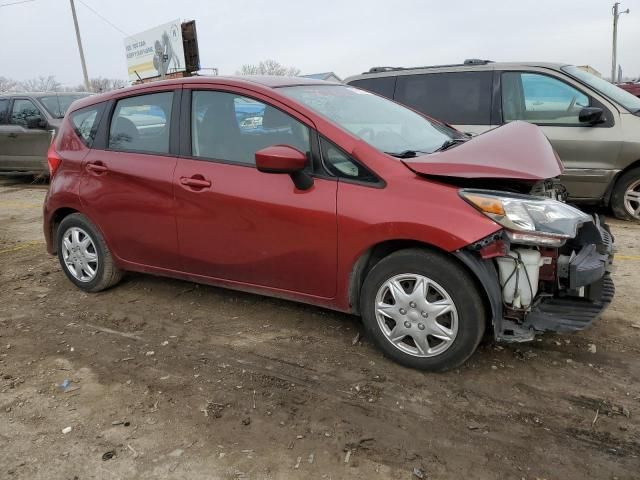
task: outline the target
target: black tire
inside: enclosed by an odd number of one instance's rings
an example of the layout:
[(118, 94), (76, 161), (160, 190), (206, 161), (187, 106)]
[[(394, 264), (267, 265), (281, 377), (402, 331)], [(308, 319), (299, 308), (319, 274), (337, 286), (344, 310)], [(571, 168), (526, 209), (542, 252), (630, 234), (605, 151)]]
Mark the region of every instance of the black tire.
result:
[[(386, 356), (405, 366), (422, 370), (442, 372), (460, 366), (473, 354), (481, 340), (486, 327), (486, 314), (482, 298), (476, 285), (467, 271), (454, 260), (441, 253), (416, 248), (397, 251), (384, 258), (372, 268), (366, 277), (361, 292), (360, 305), (364, 326), (368, 335)], [(395, 276), (404, 274), (421, 275), (439, 284), (451, 298), (457, 311), (458, 325), (457, 334), (446, 350), (434, 356), (422, 357), (407, 353), (394, 345), (387, 337), (378, 323), (376, 315), (376, 295), (385, 282)]]
[[(79, 213), (74, 213), (64, 218), (59, 225), (56, 232), (57, 255), (62, 268), (67, 277), (79, 288), (88, 292), (98, 292), (109, 288), (116, 284), (121, 280), (123, 273), (115, 264), (109, 249), (104, 239), (96, 227), (83, 215)], [(81, 229), (91, 240), (95, 248), (95, 253), (97, 256), (97, 267), (95, 275), (91, 280), (83, 281), (75, 277), (65, 262), (63, 254), (63, 237), (67, 231), (74, 227)]]
[(613, 189), (610, 203), (613, 212), (616, 217), (620, 219), (639, 222), (640, 220), (640, 215), (635, 216), (628, 212), (625, 206), (625, 194), (631, 185), (640, 181), (640, 167), (636, 167), (626, 172), (619, 177)]

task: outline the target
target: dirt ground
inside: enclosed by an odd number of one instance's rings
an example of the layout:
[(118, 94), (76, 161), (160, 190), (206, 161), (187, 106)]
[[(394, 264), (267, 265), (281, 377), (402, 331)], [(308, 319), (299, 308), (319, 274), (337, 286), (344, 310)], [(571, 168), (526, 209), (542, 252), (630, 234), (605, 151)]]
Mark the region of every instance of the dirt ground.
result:
[(308, 306), (174, 280), (131, 274), (117, 288), (94, 295), (77, 290), (64, 276), (56, 259), (45, 253), (41, 231), (41, 206), (47, 187), (16, 179), (0, 179), (0, 478), (7, 479), (323, 479), (640, 479), (640, 246), (640, 227), (610, 219), (617, 242), (616, 300), (591, 330), (571, 335), (546, 335), (531, 344), (497, 346), (488, 340), (462, 369), (443, 374), (428, 374), (406, 369), (383, 358), (366, 339), (356, 340), (361, 327), (357, 318)]

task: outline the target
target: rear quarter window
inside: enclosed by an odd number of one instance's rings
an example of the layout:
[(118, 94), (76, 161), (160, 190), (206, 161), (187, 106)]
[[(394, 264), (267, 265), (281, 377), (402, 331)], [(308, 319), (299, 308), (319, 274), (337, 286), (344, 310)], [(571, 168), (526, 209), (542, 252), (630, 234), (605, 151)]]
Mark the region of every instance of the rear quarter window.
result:
[(490, 125), (493, 73), (489, 71), (481, 72), (461, 72), (406, 75), (398, 76), (396, 88), (395, 100), (430, 116), (454, 125)]
[(349, 85), (369, 91), (391, 99), (393, 99), (396, 82), (396, 76), (391, 76), (389, 77), (378, 77), (358, 79), (349, 82)]
[(104, 108), (104, 104), (99, 104), (74, 111), (71, 115), (71, 123), (75, 132), (81, 140), (87, 147), (91, 148), (97, 132), (100, 119)]

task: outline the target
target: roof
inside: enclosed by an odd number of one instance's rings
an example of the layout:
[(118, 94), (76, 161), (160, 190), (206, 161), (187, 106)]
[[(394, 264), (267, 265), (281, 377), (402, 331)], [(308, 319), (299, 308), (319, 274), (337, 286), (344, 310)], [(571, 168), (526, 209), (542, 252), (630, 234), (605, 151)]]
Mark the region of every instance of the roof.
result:
[(237, 86), (255, 90), (276, 88), (289, 86), (310, 85), (330, 85), (335, 86), (335, 83), (325, 81), (299, 77), (277, 76), (193, 76), (187, 77), (142, 83), (116, 90), (95, 95), (78, 100), (74, 109), (80, 108), (112, 99), (116, 94), (118, 97), (139, 91), (161, 88), (163, 86), (177, 86), (185, 84), (224, 85)]
[(558, 70), (562, 67), (570, 65), (566, 63), (542, 62), (503, 62), (475, 61), (471, 63), (409, 67), (374, 67), (369, 72), (365, 72), (359, 75), (353, 75), (343, 81), (346, 83), (356, 79), (378, 77), (393, 76), (409, 74), (435, 72), (490, 70), (516, 69), (524, 67), (537, 67)]
[(0, 97), (15, 96), (27, 96), (31, 97), (38, 98), (45, 96), (53, 96), (58, 95), (58, 96), (81, 95), (92, 95), (92, 92), (57, 92), (53, 91), (47, 92), (27, 92), (13, 91), (11, 92), (4, 92), (0, 93)]
[(301, 77), (319, 80), (326, 80), (329, 78), (334, 77), (340, 81), (341, 81), (340, 77), (333, 72), (323, 72), (321, 73), (317, 73), (311, 74), (301, 75)]

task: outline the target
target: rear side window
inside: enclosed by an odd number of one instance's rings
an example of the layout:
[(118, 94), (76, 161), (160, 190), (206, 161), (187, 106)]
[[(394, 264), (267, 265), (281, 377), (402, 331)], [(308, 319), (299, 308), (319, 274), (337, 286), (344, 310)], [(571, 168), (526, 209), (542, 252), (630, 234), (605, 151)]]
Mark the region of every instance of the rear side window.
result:
[(0, 124), (5, 124), (7, 120), (7, 113), (9, 101), (9, 99), (0, 99)]
[(99, 104), (74, 111), (71, 115), (71, 121), (74, 131), (87, 147), (91, 148), (97, 132), (99, 121), (105, 104)]
[(310, 156), (310, 129), (291, 116), (276, 108), (253, 99), (236, 94), (216, 91), (193, 91), (192, 96), (192, 156), (220, 160), (232, 163), (251, 165), (255, 165), (255, 152), (266, 147), (276, 145), (286, 145), (291, 146)]
[(396, 76), (391, 76), (389, 77), (377, 77), (360, 79), (349, 82), (349, 85), (369, 91), (391, 99), (393, 99), (396, 82)]
[(170, 124), (173, 96), (173, 92), (162, 92), (120, 99), (116, 104), (111, 121), (108, 146), (111, 150), (166, 154), (169, 153), (169, 138)]
[(490, 118), (492, 98), (492, 72), (458, 72), (454, 73), (440, 73), (416, 75), (403, 75), (398, 77), (395, 100), (430, 116), (454, 125), (490, 125)]

